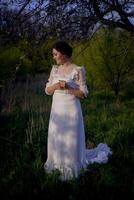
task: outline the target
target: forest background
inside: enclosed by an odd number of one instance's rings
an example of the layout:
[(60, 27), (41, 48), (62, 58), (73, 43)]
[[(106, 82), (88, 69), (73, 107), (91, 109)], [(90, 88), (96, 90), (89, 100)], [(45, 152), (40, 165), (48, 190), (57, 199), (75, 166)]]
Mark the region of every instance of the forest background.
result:
[[(134, 102), (134, 3), (130, 0), (93, 0), (73, 0), (35, 0), (2, 0), (0, 3), (0, 124), (0, 154), (1, 158), (0, 163), (0, 189), (1, 197), (9, 199), (22, 196), (27, 198), (38, 197), (48, 199), (85, 199), (96, 198), (100, 200), (105, 199), (115, 200), (121, 198), (126, 199), (132, 199), (134, 195), (134, 178), (133, 174), (134, 162), (134, 114), (133, 112)], [(50, 175), (46, 174), (43, 168), (47, 153), (47, 139), (48, 123), (51, 106), (52, 97), (45, 94), (44, 90), (53, 62), (51, 52), (52, 44), (58, 40), (64, 40), (70, 43), (74, 49), (73, 56), (73, 60), (76, 64), (85, 66), (86, 70), (86, 79), (89, 90), (89, 94), (87, 98), (81, 101), (85, 125), (86, 145), (89, 148), (95, 147), (100, 142), (108, 143), (113, 152), (107, 164), (96, 164), (89, 165), (88, 169), (80, 175), (79, 179), (65, 182), (61, 182), (58, 178), (60, 173), (56, 170)]]

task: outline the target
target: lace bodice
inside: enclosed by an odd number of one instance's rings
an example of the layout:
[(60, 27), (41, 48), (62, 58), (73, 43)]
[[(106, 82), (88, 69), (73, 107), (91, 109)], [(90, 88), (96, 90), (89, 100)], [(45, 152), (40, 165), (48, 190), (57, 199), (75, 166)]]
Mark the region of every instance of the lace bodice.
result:
[(47, 90), (47, 86), (48, 87), (54, 84), (55, 82), (56, 84), (59, 80), (63, 80), (67, 82), (67, 85), (75, 89), (80, 89), (85, 95), (86, 97), (88, 93), (88, 91), (85, 78), (85, 70), (84, 66), (80, 67), (78, 66), (73, 68), (73, 71), (72, 69), (71, 73), (64, 75), (66, 74), (60, 74), (58, 71), (58, 67), (57, 65), (53, 65), (52, 70), (51, 70), (49, 78), (47, 83), (46, 86), (45, 90), (46, 94), (50, 95)]

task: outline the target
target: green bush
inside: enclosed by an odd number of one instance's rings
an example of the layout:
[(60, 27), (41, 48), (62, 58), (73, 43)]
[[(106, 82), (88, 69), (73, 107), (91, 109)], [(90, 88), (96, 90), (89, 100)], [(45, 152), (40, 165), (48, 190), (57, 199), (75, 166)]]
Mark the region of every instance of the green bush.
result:
[(32, 63), (29, 59), (24, 57), (25, 58), (21, 59), (19, 67), (16, 74), (17, 77), (26, 78), (27, 76), (27, 74), (31, 73), (32, 69)]
[(134, 80), (129, 80), (126, 84), (124, 88), (124, 92), (123, 97), (124, 100), (131, 99), (133, 99), (134, 97)]
[(0, 66), (1, 64), (0, 71), (0, 84), (4, 85), (4, 84), (8, 82), (12, 79), (14, 79), (14, 78), (16, 74), (16, 70), (20, 62), (21, 56), (23, 56), (23, 52), (21, 52), (18, 48), (14, 47), (6, 47), (8, 48), (1, 47), (0, 60)]
[(22, 40), (18, 42), (17, 47), (22, 51), (23, 51), (31, 64), (31, 69), (30, 71), (34, 74), (38, 73), (49, 72), (52, 64), (52, 58), (51, 54), (52, 40), (48, 40), (44, 42), (32, 41), (29, 42), (25, 40)]

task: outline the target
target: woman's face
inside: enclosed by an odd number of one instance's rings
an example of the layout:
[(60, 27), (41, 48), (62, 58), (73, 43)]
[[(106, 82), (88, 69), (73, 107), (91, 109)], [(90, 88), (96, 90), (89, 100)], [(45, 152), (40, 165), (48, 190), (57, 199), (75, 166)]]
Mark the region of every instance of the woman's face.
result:
[(58, 65), (60, 65), (64, 63), (66, 59), (66, 55), (63, 54), (55, 49), (52, 50), (53, 59), (55, 60)]

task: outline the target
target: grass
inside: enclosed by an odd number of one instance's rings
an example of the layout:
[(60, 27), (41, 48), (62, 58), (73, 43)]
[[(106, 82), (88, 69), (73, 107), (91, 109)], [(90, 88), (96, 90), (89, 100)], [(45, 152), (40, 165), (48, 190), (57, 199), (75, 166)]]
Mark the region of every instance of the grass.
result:
[(51, 96), (45, 95), (44, 88), (46, 77), (42, 75), (39, 75), (34, 78), (23, 83), (17, 83), (8, 87), (2, 94), (2, 99), (3, 105), (1, 109), (0, 120), (1, 124), (0, 137), (0, 189), (1, 197), (9, 199), (13, 199), (16, 197), (23, 197), (29, 199), (35, 197), (39, 197), (42, 199), (61, 199), (74, 200), (95, 198), (101, 200), (107, 200), (105, 199), (115, 200), (121, 198), (133, 199), (134, 179), (133, 173), (134, 161), (134, 126), (133, 122), (134, 114), (132, 113), (134, 100), (130, 98), (122, 98), (117, 100), (111, 93), (104, 93), (104, 91), (94, 92), (94, 94), (89, 94), (88, 98), (81, 101), (85, 125), (86, 141), (87, 148), (93, 147), (101, 142), (105, 142), (109, 144), (113, 150), (113, 154), (110, 158), (108, 164), (93, 164), (89, 166), (87, 170), (82, 173), (79, 178), (70, 181), (62, 182), (58, 179), (59, 175), (59, 172), (55, 170), (52, 174), (49, 175), (45, 173), (43, 167), (47, 154), (47, 139), (48, 123), (51, 105)]

